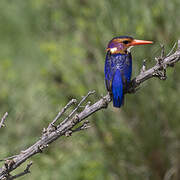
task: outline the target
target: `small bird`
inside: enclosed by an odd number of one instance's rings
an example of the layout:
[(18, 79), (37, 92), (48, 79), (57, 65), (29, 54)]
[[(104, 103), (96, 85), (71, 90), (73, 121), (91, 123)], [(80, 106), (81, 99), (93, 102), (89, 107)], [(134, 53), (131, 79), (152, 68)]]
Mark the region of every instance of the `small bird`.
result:
[(108, 44), (108, 46), (106, 50), (107, 52), (105, 62), (105, 66), (104, 70), (105, 76), (105, 82), (107, 91), (109, 92), (112, 97), (113, 101), (113, 106), (119, 108), (123, 105), (124, 99), (124, 93), (127, 89), (129, 83), (130, 83), (132, 71), (132, 57), (130, 51), (131, 48), (136, 45), (141, 45), (150, 44), (154, 43), (152, 41), (138, 40), (135, 39), (129, 36), (120, 36), (118, 37), (114, 37)]

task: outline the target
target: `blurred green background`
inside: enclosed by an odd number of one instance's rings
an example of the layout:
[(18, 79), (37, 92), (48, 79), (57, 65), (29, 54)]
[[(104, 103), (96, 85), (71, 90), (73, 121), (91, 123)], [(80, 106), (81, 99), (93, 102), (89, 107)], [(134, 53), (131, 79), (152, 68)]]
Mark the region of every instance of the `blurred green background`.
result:
[[(105, 49), (109, 40), (114, 36), (123, 35), (130, 35), (139, 39), (152, 40), (156, 42), (153, 46), (146, 46), (136, 47), (132, 50), (133, 58), (133, 77), (139, 73), (143, 59), (147, 59), (148, 68), (155, 64), (154, 57), (160, 54), (160, 43), (165, 44), (167, 53), (180, 36), (180, 0), (161, 0), (157, 1), (151, 0), (65, 0), (0, 0), (0, 116), (8, 111), (9, 115), (6, 121), (6, 128), (0, 129), (0, 153), (1, 159), (18, 153), (38, 140), (42, 131), (55, 116), (60, 109), (72, 98), (79, 99), (90, 90), (96, 90), (96, 96), (90, 100), (94, 101), (106, 94), (104, 82), (104, 69)], [(51, 145), (45, 153), (32, 158), (34, 163), (31, 169), (32, 173), (18, 179), (37, 180), (146, 180), (180, 180), (180, 103), (179, 99), (180, 87), (180, 63), (173, 68), (169, 68), (167, 73), (168, 79), (164, 81), (153, 79), (145, 82), (136, 94), (126, 95), (125, 106), (119, 110), (112, 107), (112, 103), (106, 110), (100, 111), (90, 117), (92, 128), (84, 132), (79, 132), (68, 138), (63, 137)], [(24, 165), (13, 173), (23, 170)]]

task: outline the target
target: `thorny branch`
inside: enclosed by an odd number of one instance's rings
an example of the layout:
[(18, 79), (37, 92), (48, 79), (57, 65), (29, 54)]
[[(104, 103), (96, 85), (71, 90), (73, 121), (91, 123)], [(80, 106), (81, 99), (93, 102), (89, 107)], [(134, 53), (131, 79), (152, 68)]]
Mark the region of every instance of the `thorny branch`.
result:
[[(48, 126), (48, 127), (43, 129), (42, 135), (38, 141), (31, 146), (25, 150), (20, 152), (18, 155), (12, 156), (12, 158), (6, 158), (3, 166), (0, 170), (0, 180), (5, 179), (10, 180), (14, 177), (14, 179), (26, 174), (29, 173), (29, 169), (32, 164), (28, 165), (25, 171), (15, 176), (11, 176), (10, 173), (32, 156), (36, 155), (35, 154), (43, 152), (43, 150), (47, 148), (49, 144), (53, 142), (58, 138), (62, 136), (71, 136), (75, 132), (83, 130), (89, 128), (89, 121), (85, 121), (81, 124), (82, 121), (87, 118), (94, 113), (104, 108), (107, 108), (109, 103), (111, 102), (111, 98), (109, 94), (103, 97), (92, 105), (88, 101), (84, 107), (84, 109), (79, 113), (77, 112), (81, 106), (87, 99), (91, 95), (95, 93), (94, 91), (90, 91), (87, 95), (83, 97), (81, 101), (77, 104), (74, 110), (60, 123), (56, 125), (58, 119), (60, 119), (65, 112), (72, 104), (76, 104), (77, 100), (73, 99), (60, 111), (52, 122)], [(162, 47), (161, 57), (155, 58), (156, 64), (151, 68), (146, 70), (146, 64), (144, 60), (144, 62), (139, 75), (131, 81), (131, 82), (126, 93), (134, 93), (140, 85), (140, 84), (149, 79), (153, 77), (158, 77), (159, 79), (166, 80), (166, 71), (167, 67), (173, 67), (175, 63), (180, 60), (180, 39), (178, 42), (178, 46), (177, 50), (173, 53), (175, 46), (172, 49), (169, 54), (165, 56), (164, 47)], [(7, 116), (4, 115), (1, 121), (1, 128)], [(80, 125), (80, 127), (75, 127), (76, 125)]]

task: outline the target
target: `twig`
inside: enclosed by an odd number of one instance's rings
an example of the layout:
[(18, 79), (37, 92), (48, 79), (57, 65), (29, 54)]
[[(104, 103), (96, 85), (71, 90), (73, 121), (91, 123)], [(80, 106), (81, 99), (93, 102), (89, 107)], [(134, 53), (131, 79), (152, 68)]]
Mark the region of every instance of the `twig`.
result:
[(82, 125), (77, 128), (71, 131), (73, 132), (71, 133), (80, 131), (82, 130), (85, 130), (91, 127), (92, 126), (88, 125), (90, 123), (87, 119)]
[(77, 103), (77, 100), (75, 99), (73, 99), (70, 101), (69, 102), (57, 115), (53, 121), (49, 124), (48, 128), (50, 128), (50, 127), (55, 125), (56, 121), (60, 118), (71, 105)]
[(0, 161), (4, 161), (12, 159), (16, 157), (18, 155), (14, 155), (3, 159), (0, 159)]
[(180, 51), (180, 40), (178, 40), (178, 44), (177, 51)]
[(89, 91), (87, 95), (82, 98), (82, 99), (77, 106), (69, 115), (62, 123), (59, 123), (61, 124), (57, 126), (59, 127), (66, 123), (75, 113), (84, 101), (91, 95), (95, 93), (95, 91)]
[(5, 125), (5, 121), (8, 115), (8, 112), (6, 112), (3, 116), (0, 123), (0, 128), (4, 127)]
[(170, 56), (173, 52), (176, 46), (177, 46), (177, 42), (175, 43), (174, 44), (172, 48), (168, 54), (167, 53), (167, 57)]
[(32, 161), (31, 162), (27, 164), (26, 169), (22, 172), (16, 175), (12, 176), (6, 179), (9, 180), (13, 180), (20, 177), (25, 175), (29, 173), (31, 173), (30, 170), (30, 168), (32, 165), (33, 164)]
[[(0, 180), (1, 180), (6, 177), (8, 177), (10, 172), (11, 172), (18, 167), (28, 159), (38, 153), (42, 153), (45, 148), (49, 147), (47, 146), (62, 136), (69, 134), (69, 135), (82, 129), (87, 129), (85, 128), (89, 126), (83, 125), (78, 128), (75, 128), (76, 124), (77, 125), (85, 119), (87, 118), (97, 111), (108, 107), (108, 105), (111, 101), (111, 96), (109, 93), (93, 104), (92, 105), (88, 104), (80, 113), (76, 114), (75, 114), (81, 105), (89, 96), (90, 95), (94, 93), (94, 90), (93, 92), (89, 92), (86, 96), (84, 96), (76, 107), (69, 115), (66, 119), (55, 128), (51, 131), (45, 131), (42, 135), (40, 139), (31, 146), (25, 150), (20, 152), (16, 157), (10, 160), (4, 164), (2, 168), (0, 168)], [(156, 77), (162, 77), (161, 72), (173, 64), (177, 63), (180, 59), (180, 41), (178, 41), (178, 48), (175, 53), (167, 57), (163, 57), (163, 52), (162, 54), (161, 61), (151, 68), (144, 71), (140, 73), (137, 77), (132, 80), (128, 89), (126, 93), (132, 93), (145, 81), (151, 78)], [(63, 112), (58, 114), (54, 120), (49, 124), (53, 124), (58, 120), (55, 120), (61, 117), (64, 111), (62, 110)], [(158, 74), (155, 77), (154, 74)]]
[(171, 180), (171, 179), (174, 173), (175, 174), (177, 170), (177, 169), (173, 167), (171, 168), (166, 172), (163, 180)]
[(162, 44), (160, 44), (161, 48), (161, 55), (160, 57), (162, 60), (165, 56), (165, 46)]

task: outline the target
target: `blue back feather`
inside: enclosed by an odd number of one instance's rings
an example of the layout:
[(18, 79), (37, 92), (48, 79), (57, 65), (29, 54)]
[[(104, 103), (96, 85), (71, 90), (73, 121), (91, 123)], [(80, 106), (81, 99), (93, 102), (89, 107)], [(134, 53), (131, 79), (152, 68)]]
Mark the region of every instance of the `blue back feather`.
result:
[(113, 103), (114, 107), (121, 107), (121, 106), (123, 102), (123, 96), (124, 98), (123, 91), (123, 83), (120, 71), (121, 70), (117, 69), (114, 75), (112, 82), (112, 89), (113, 99)]

